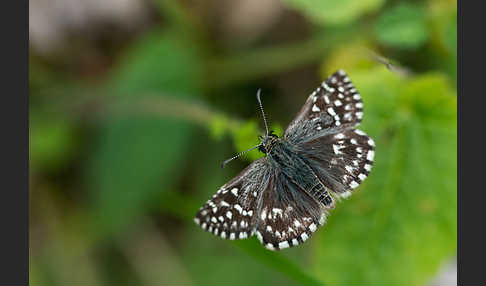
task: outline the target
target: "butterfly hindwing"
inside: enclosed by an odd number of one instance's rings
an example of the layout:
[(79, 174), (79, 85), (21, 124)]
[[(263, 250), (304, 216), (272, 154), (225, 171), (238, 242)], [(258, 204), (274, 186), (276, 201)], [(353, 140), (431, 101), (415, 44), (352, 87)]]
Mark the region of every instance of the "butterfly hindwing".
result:
[(352, 190), (356, 188), (369, 174), (373, 165), (375, 144), (373, 140), (362, 131), (355, 129), (348, 129), (341, 132), (321, 136), (305, 142), (298, 146), (299, 153), (307, 162), (314, 172), (328, 189), (341, 197), (346, 197), (350, 195)]
[(294, 120), (289, 125), (283, 137), (292, 143), (299, 143), (318, 133), (326, 133), (358, 126), (361, 121), (363, 116), (363, 104), (360, 95), (353, 85), (346, 73), (340, 69), (332, 75), (321, 84), (308, 98), (306, 102)]
[(265, 191), (263, 192), (260, 210), (258, 214), (258, 221), (256, 231), (257, 237), (266, 248), (272, 250), (277, 250), (294, 246), (302, 243), (310, 237), (317, 228), (325, 222), (325, 212), (318, 202), (296, 185), (282, 173), (276, 171), (269, 182)]
[(270, 169), (265, 158), (262, 158), (252, 163), (237, 176), (229, 182), (221, 187), (213, 197), (204, 204), (197, 213), (194, 221), (201, 226), (204, 230), (208, 231), (225, 239), (244, 239), (253, 235), (254, 230), (257, 217), (258, 202), (263, 190), (268, 183)]

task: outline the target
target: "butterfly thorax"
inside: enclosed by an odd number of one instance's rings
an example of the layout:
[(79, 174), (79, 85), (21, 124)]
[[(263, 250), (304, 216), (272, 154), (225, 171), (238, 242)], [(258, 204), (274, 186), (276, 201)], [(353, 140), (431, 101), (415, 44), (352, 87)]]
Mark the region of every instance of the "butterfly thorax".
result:
[(314, 196), (317, 195), (316, 198), (326, 206), (333, 207), (333, 202), (328, 192), (314, 171), (304, 159), (298, 154), (294, 145), (284, 139), (276, 138), (272, 143), (272, 147), (267, 154), (267, 159), (277, 172), (283, 173), (288, 179), (292, 181), (303, 190), (309, 194)]

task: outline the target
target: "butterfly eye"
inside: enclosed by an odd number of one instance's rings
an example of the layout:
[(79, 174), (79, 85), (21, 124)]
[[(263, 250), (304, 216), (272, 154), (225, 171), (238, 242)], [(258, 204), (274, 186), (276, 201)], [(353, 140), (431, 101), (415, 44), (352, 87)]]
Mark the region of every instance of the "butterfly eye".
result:
[(258, 149), (259, 151), (265, 154), (267, 153), (264, 145), (263, 144), (259, 146)]

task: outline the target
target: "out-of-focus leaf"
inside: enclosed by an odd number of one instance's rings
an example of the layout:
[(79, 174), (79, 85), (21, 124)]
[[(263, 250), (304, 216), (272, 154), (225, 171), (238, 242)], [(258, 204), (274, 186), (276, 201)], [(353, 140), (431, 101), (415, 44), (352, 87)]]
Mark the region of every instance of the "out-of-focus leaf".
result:
[(449, 74), (452, 80), (456, 83), (457, 79), (457, 1), (453, 0), (444, 1), (430, 0), (427, 9), (430, 18), (431, 34), (431, 52), (433, 56), (432, 60), (435, 60), (436, 64)]
[[(157, 194), (170, 187), (178, 175), (177, 171), (184, 157), (184, 152), (187, 147), (191, 128), (188, 123), (175, 119), (164, 118), (151, 114), (140, 116), (128, 116), (123, 114), (108, 120), (101, 130), (94, 160), (90, 166), (90, 174), (93, 184), (91, 188), (97, 210), (102, 223), (111, 228), (116, 229), (134, 221)], [(174, 96), (190, 98), (196, 94), (198, 87), (199, 58), (192, 44), (177, 36), (170, 34), (151, 34), (127, 55), (118, 72), (114, 76), (109, 88), (117, 95), (129, 95), (122, 100), (133, 100), (135, 104), (139, 96), (149, 93), (155, 95)]]
[(141, 41), (126, 55), (124, 60), (113, 77), (111, 84), (113, 91), (118, 94), (128, 94), (134, 96), (152, 92), (175, 94), (179, 96), (193, 95), (200, 85), (199, 78), (201, 70), (199, 54), (195, 45), (181, 35), (170, 32), (162, 34), (158, 33), (151, 34)]
[(428, 37), (428, 33), (424, 9), (420, 6), (413, 4), (404, 3), (383, 12), (385, 13), (380, 16), (376, 23), (375, 29), (377, 38), (380, 43), (398, 48), (416, 48), (425, 43)]
[(369, 44), (362, 42), (357, 42), (353, 41), (342, 46), (335, 48), (329, 56), (327, 61), (323, 64), (322, 69), (322, 73), (326, 78), (330, 75), (336, 71), (340, 69), (347, 71), (353, 69), (369, 69), (374, 66), (376, 66), (376, 62), (372, 61), (372, 49)]
[[(263, 134), (261, 134), (258, 127), (258, 123), (254, 120), (249, 120), (238, 129), (236, 130), (231, 130), (234, 144), (238, 152), (242, 152), (254, 146), (258, 145), (260, 142), (258, 136)], [(245, 158), (247, 158), (250, 160), (254, 160), (262, 157), (262, 153), (257, 150), (253, 150), (245, 154)]]
[(48, 116), (44, 114), (32, 113), (30, 116), (30, 156), (31, 164), (34, 168), (41, 169), (53, 169), (62, 168), (74, 154), (76, 146), (75, 134), (72, 123), (64, 118), (57, 116)]
[(222, 137), (228, 129), (228, 126), (227, 121), (225, 117), (221, 115), (216, 115), (210, 123), (209, 129), (212, 136), (216, 139), (221, 139)]
[(316, 236), (313, 242), (314, 252), (314, 273), (331, 285), (423, 285), (438, 269), (444, 259), (454, 255), (457, 237), (456, 228), (456, 184), (457, 180), (456, 143), (457, 136), (456, 97), (444, 76), (432, 74), (402, 80), (382, 66), (368, 71), (350, 70), (348, 74), (363, 98), (365, 114), (361, 128), (376, 141), (375, 164), (369, 177), (351, 198), (338, 205), (329, 218), (327, 224)]
[(347, 24), (357, 19), (364, 14), (376, 11), (382, 6), (385, 1), (383, 0), (343, 0), (339, 1), (329, 0), (285, 0), (284, 3), (308, 16), (311, 20), (321, 24)]

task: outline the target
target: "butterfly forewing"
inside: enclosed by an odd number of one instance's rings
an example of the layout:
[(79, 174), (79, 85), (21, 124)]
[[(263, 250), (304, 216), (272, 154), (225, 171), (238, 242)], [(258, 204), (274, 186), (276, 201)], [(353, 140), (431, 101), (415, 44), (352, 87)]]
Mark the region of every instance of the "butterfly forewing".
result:
[(325, 214), (323, 209), (318, 202), (297, 186), (291, 180), (281, 173), (277, 171), (270, 181), (262, 195), (261, 207), (258, 216), (256, 235), (260, 241), (267, 249), (276, 250), (282, 249), (294, 246), (302, 243), (309, 238), (316, 229), (325, 222)]
[(194, 220), (198, 224), (205, 230), (226, 239), (244, 239), (253, 235), (254, 230), (257, 217), (258, 204), (262, 191), (266, 186), (270, 177), (269, 174), (271, 170), (267, 164), (265, 158), (261, 158), (251, 164), (237, 176), (229, 182), (221, 187), (214, 196), (203, 205), (197, 213)]
[(363, 104), (360, 95), (344, 71), (340, 70), (332, 75), (317, 88), (308, 98), (306, 102), (294, 120), (289, 125), (284, 135), (285, 139), (292, 143), (298, 143), (310, 137), (323, 132), (327, 133), (348, 128), (357, 126), (361, 122), (363, 115)]

